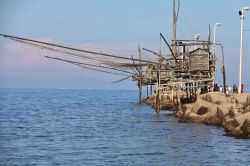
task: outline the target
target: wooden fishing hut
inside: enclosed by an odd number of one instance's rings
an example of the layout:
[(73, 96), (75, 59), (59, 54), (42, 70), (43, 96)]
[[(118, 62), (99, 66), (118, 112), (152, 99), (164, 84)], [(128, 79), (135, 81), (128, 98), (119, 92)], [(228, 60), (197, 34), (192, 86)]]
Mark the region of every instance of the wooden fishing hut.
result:
[[(155, 94), (159, 101), (156, 101), (156, 105), (160, 102), (160, 98), (161, 94), (168, 93), (172, 91), (178, 96), (178, 93), (181, 92), (186, 94), (182, 100), (186, 102), (194, 102), (199, 94), (205, 93), (213, 91), (215, 76), (215, 69), (216, 59), (214, 54), (210, 52), (211, 41), (191, 40), (177, 40), (172, 42), (170, 49), (176, 45), (176, 54), (173, 53), (166, 56), (162, 55), (160, 56), (163, 57), (158, 59), (158, 63), (154, 64), (148, 64), (140, 77), (133, 77), (135, 80), (143, 82), (141, 85), (147, 86), (147, 94), (148, 92), (148, 86), (150, 86), (150, 93), (152, 96), (152, 86), (155, 86)], [(173, 49), (169, 50), (172, 51)]]

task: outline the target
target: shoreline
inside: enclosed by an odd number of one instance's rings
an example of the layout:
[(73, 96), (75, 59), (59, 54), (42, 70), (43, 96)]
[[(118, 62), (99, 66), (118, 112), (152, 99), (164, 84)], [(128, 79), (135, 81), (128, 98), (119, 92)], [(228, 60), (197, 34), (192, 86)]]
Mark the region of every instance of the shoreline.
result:
[[(196, 102), (192, 103), (182, 103), (184, 95), (183, 96), (181, 92), (176, 95), (172, 95), (172, 96), (168, 93), (164, 93), (159, 96), (161, 100), (160, 105), (161, 110), (172, 110), (174, 114), (173, 115), (181, 121), (189, 121), (195, 123), (202, 123), (208, 125), (219, 126), (224, 128), (226, 135), (231, 136), (237, 138), (245, 138), (250, 139), (250, 93), (236, 94), (226, 95), (220, 92), (211, 92), (204, 94), (198, 96)], [(142, 100), (142, 102), (155, 108), (156, 98), (156, 94)]]

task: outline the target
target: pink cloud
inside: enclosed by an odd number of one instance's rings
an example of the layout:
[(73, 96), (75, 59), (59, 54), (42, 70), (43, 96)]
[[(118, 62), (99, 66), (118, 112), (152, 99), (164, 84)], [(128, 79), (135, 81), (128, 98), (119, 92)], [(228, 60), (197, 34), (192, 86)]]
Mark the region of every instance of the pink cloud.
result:
[[(4, 45), (0, 46), (1, 47), (0, 52), (0, 66), (1, 70), (0, 73), (4, 75), (10, 75), (14, 77), (16, 77), (22, 75), (26, 73), (37, 73), (37, 75), (49, 75), (54, 72), (52, 71), (62, 71), (58, 73), (65, 72), (67, 71), (66, 69), (74, 68), (70, 65), (67, 65), (63, 63), (56, 63), (54, 60), (53, 62), (45, 58), (44, 56), (55, 56), (57, 53), (43, 49), (20, 43), (14, 42), (9, 42)], [(43, 39), (43, 41), (47, 41), (52, 42), (54, 41), (51, 39)]]

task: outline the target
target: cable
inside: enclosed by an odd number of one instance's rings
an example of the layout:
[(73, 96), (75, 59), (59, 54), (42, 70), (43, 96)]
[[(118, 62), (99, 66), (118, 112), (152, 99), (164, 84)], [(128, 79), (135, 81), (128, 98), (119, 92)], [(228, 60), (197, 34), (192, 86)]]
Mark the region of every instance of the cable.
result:
[[(8, 35), (4, 34), (0, 34), (0, 36), (2, 36), (13, 40), (16, 39), (23, 41), (25, 41), (37, 43), (51, 46), (65, 49), (81, 52), (92, 54), (99, 55), (107, 57), (110, 57), (119, 59), (132, 60), (131, 58), (118, 56), (106, 53), (92, 51), (86, 50), (75, 48), (74, 48), (67, 46), (60, 45), (52, 43), (44, 42), (30, 39), (24, 38), (13, 36)], [(156, 62), (149, 61), (137, 59), (132, 59), (135, 61), (144, 62), (146, 63), (157, 64)]]

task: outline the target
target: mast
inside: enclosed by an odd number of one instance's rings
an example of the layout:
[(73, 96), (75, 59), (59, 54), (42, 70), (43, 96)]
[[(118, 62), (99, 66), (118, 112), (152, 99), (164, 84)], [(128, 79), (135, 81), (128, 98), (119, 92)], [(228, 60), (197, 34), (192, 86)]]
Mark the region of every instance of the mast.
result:
[(173, 32), (173, 53), (176, 58), (177, 49), (176, 51), (176, 24), (177, 20), (176, 11), (176, 5), (175, 0), (173, 0), (173, 30), (172, 28)]

